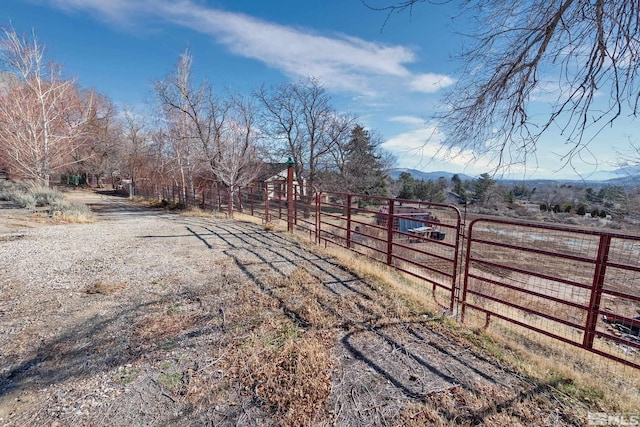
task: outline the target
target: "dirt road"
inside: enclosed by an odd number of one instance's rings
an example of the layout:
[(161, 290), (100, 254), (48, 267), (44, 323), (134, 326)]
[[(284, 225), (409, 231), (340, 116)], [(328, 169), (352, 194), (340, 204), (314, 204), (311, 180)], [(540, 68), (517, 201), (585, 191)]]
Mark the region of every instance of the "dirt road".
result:
[(25, 217), (26, 212), (0, 210), (0, 424), (13, 426), (52, 425), (338, 425), (582, 425), (584, 416), (555, 398), (547, 387), (503, 369), (493, 358), (473, 346), (442, 319), (413, 307), (383, 285), (362, 279), (319, 252), (281, 232), (269, 231), (259, 225), (212, 217), (194, 217), (140, 208), (121, 198), (87, 192), (75, 192), (70, 196), (89, 204), (96, 214), (95, 223), (58, 225)]

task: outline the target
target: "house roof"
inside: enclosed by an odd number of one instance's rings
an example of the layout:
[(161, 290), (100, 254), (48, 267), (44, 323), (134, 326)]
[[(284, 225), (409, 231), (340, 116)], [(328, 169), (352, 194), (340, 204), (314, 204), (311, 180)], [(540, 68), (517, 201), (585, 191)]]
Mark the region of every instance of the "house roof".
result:
[(284, 171), (286, 171), (288, 166), (287, 163), (265, 163), (261, 165), (261, 171), (255, 180), (255, 181), (259, 182), (263, 182), (275, 177), (279, 175)]

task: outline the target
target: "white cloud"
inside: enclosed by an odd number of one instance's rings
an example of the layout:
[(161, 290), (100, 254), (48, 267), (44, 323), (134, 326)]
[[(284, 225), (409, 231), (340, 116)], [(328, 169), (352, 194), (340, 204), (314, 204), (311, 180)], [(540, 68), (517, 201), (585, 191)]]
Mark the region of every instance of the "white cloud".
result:
[(216, 42), (225, 46), (234, 54), (257, 60), (293, 78), (313, 76), (320, 78), (326, 87), (346, 91), (351, 91), (367, 96), (377, 95), (381, 88), (402, 84), (407, 81), (411, 81), (411, 88), (418, 91), (431, 93), (451, 84), (453, 80), (448, 76), (436, 74), (413, 75), (405, 66), (416, 60), (414, 50), (404, 46), (372, 42), (345, 35), (323, 35), (307, 29), (281, 25), (260, 20), (247, 15), (210, 8), (191, 0), (109, 0), (48, 0), (52, 6), (69, 11), (77, 10), (92, 14), (99, 19), (119, 25), (129, 25), (150, 17), (175, 24), (212, 36)]
[(403, 64), (414, 61), (414, 52), (401, 46), (390, 46), (345, 36), (328, 37), (316, 34), (311, 31), (278, 25), (262, 21), (240, 14), (208, 9), (198, 11), (190, 7), (167, 18), (213, 36), (235, 54), (258, 60), (292, 77), (301, 77), (312, 76), (319, 77), (327, 87), (373, 94), (373, 89), (369, 79), (379, 76), (405, 77), (410, 74)]
[[(559, 161), (560, 155), (554, 153), (551, 149), (539, 150), (538, 154), (528, 159), (526, 164), (521, 163), (505, 164), (499, 167), (497, 162), (492, 153), (480, 155), (470, 150), (464, 150), (457, 147), (449, 148), (443, 144), (445, 135), (434, 125), (428, 125), (406, 132), (402, 133), (388, 139), (382, 144), (383, 148), (393, 153), (397, 159), (397, 166), (422, 170), (442, 170), (450, 172), (461, 172), (469, 175), (476, 176), (486, 172), (493, 173), (504, 179), (525, 179), (542, 178), (573, 179), (577, 177), (588, 178), (604, 161), (594, 163), (593, 159), (586, 159), (576, 158), (569, 167), (559, 167)], [(397, 116), (394, 121), (409, 123), (414, 119), (410, 116)], [(546, 146), (560, 145), (557, 141), (548, 141)], [(607, 157), (603, 153), (602, 158)]]
[(151, 9), (151, 2), (147, 1), (143, 1), (139, 2), (127, 0), (112, 0), (108, 1), (100, 0), (49, 0), (50, 5), (68, 12), (79, 10), (88, 12), (105, 21), (120, 24), (130, 24), (135, 15), (138, 15), (144, 12)]
[(426, 73), (414, 76), (409, 85), (416, 91), (427, 93), (434, 93), (455, 83), (455, 80), (449, 76), (440, 74)]
[(446, 170), (452, 172), (465, 171), (465, 173), (478, 174), (495, 168), (495, 162), (486, 157), (478, 155), (469, 150), (462, 150), (456, 147), (448, 148), (443, 144), (444, 135), (434, 124), (400, 134), (385, 141), (381, 146), (397, 155), (398, 166), (420, 169), (430, 168), (428, 169)]
[(432, 127), (430, 128), (426, 128), (418, 129), (403, 133), (400, 134), (388, 139), (382, 144), (385, 149), (397, 151), (408, 151), (422, 150), (430, 139), (433, 140), (436, 129)]
[(414, 125), (424, 125), (425, 123), (425, 119), (420, 117), (406, 115), (403, 115), (399, 116), (395, 116), (390, 118), (389, 121), (393, 122), (409, 124)]

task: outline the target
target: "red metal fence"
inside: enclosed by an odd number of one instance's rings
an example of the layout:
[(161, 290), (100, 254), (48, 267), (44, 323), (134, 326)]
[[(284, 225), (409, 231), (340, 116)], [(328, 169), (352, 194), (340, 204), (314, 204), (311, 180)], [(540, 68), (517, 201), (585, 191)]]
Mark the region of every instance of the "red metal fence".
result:
[(342, 193), (309, 191), (302, 195), (297, 187), (293, 197), (293, 209), (289, 212), (286, 199), (286, 185), (273, 183), (263, 187), (242, 190), (242, 203), (244, 212), (263, 217), (267, 221), (277, 218), (286, 221), (307, 232), (316, 243), (338, 245), (391, 266), (428, 283), (436, 299), (443, 298), (442, 306), (459, 312), (463, 322), (470, 311), (483, 314), (487, 326), (490, 318), (496, 318), (640, 369), (640, 237), (595, 230), (586, 230), (538, 223), (534, 224), (498, 219), (478, 219), (468, 225), (466, 249), (461, 242), (465, 234), (459, 210), (454, 206), (439, 204)]
[(340, 193), (320, 192), (316, 198), (316, 230), (315, 235), (318, 243), (333, 243), (392, 266), (398, 270), (419, 278), (430, 284), (435, 298), (438, 289), (446, 291), (447, 302), (442, 305), (453, 310), (456, 292), (455, 288), (459, 249), (461, 217), (458, 209), (450, 205)]
[(302, 188), (296, 184), (292, 184), (292, 205), (290, 210), (287, 199), (287, 186), (285, 181), (276, 181), (239, 189), (238, 196), (240, 206), (235, 209), (253, 216), (262, 218), (263, 222), (270, 222), (277, 219), (282, 220), (300, 229), (308, 230), (311, 234), (315, 233), (316, 221), (316, 206), (315, 201), (316, 191), (312, 188)]
[(640, 369), (640, 237), (594, 230), (586, 230), (543, 224), (529, 224), (497, 219), (478, 219), (469, 225), (463, 289), (460, 298), (462, 321), (468, 308), (485, 313), (487, 321), (492, 316)]
[(276, 219), (282, 220), (309, 234), (310, 238), (320, 244), (335, 244), (382, 262), (406, 273), (424, 280), (432, 286), (432, 292), (435, 298), (438, 290), (443, 291), (443, 297), (447, 299), (441, 305), (452, 310), (455, 302), (459, 256), (461, 216), (457, 208), (449, 205), (331, 192), (318, 192), (308, 188), (303, 191), (297, 185), (293, 185), (292, 208), (288, 210), (286, 182), (272, 182), (259, 186), (245, 188), (240, 191), (241, 208), (244, 213), (260, 217), (266, 222)]
[[(241, 189), (233, 196), (226, 190), (213, 187), (202, 191), (196, 203), (206, 208), (223, 211), (239, 211), (262, 218), (265, 223), (277, 219), (286, 221), (290, 229), (304, 230), (318, 244), (341, 246), (391, 266), (429, 284), (436, 300), (468, 322), (481, 316), (486, 325), (493, 317), (640, 369), (640, 237), (592, 229), (588, 230), (538, 223), (534, 224), (500, 219), (479, 219), (470, 223), (466, 234), (458, 208), (449, 205), (331, 192), (318, 192), (293, 185), (289, 205), (286, 181), (279, 181)], [(174, 196), (172, 189), (162, 188), (163, 194)], [(461, 243), (466, 236), (466, 247)]]

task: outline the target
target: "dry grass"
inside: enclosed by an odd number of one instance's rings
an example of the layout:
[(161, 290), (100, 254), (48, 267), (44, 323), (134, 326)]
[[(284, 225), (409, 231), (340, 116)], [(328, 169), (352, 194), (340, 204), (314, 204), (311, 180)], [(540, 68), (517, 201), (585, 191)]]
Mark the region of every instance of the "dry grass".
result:
[(269, 231), (275, 231), (277, 228), (277, 226), (273, 221), (264, 223), (264, 230)]
[[(447, 327), (455, 334), (465, 337), (462, 341), (482, 349), (513, 370), (545, 387), (549, 387), (548, 399), (560, 399), (571, 405), (582, 406), (594, 411), (627, 412), (637, 413), (640, 409), (640, 372), (631, 368), (625, 368), (618, 363), (578, 349), (539, 334), (521, 335), (515, 327), (503, 324), (494, 326), (495, 319), (490, 329), (469, 329), (463, 325), (446, 320)], [(329, 246), (325, 251), (358, 274), (381, 284), (398, 297), (402, 302), (395, 308), (405, 315), (427, 314), (445, 320), (437, 314), (442, 312), (442, 306), (435, 302), (431, 293), (425, 290), (425, 284), (415, 279), (401, 274), (383, 264), (370, 261), (351, 251), (335, 246)], [(423, 408), (404, 408), (400, 418), (409, 425), (449, 425), (430, 410)], [(449, 401), (440, 401), (436, 407), (453, 409), (456, 405), (475, 406), (466, 397), (460, 401), (456, 400), (453, 392), (454, 405)], [(491, 417), (491, 425), (512, 425), (514, 417), (504, 415)], [(527, 420), (526, 412), (532, 411), (521, 403), (515, 410), (523, 412), (519, 415)], [(494, 396), (487, 394), (483, 403), (493, 400)], [(478, 319), (476, 323), (483, 324), (484, 320)]]
[(200, 218), (223, 219), (227, 217), (227, 213), (225, 212), (205, 210), (199, 207), (191, 207), (181, 211), (181, 214), (188, 217)]
[(627, 368), (616, 362), (599, 356), (539, 334), (531, 334), (526, 335), (507, 324), (493, 320), (491, 328), (484, 330), (474, 330), (470, 336), (476, 344), (487, 350), (497, 358), (523, 374), (555, 389), (561, 397), (585, 403), (591, 410), (615, 412), (632, 412), (636, 413), (640, 411), (640, 372), (632, 368)]
[(238, 356), (243, 362), (237, 371), (247, 391), (252, 390), (257, 398), (264, 402), (272, 409), (275, 423), (287, 426), (311, 425), (326, 417), (325, 404), (331, 388), (331, 374), (330, 339), (319, 331), (304, 331), (290, 323), (284, 323), (277, 327), (271, 327), (261, 332), (268, 334), (252, 340), (240, 350)]
[(58, 212), (54, 212), (53, 218), (55, 222), (59, 223), (72, 224), (87, 224), (95, 222), (95, 217), (90, 213), (80, 213)]
[(374, 281), (388, 290), (397, 302), (396, 311), (405, 315), (439, 315), (443, 307), (434, 300), (432, 292), (426, 288), (424, 283), (413, 277), (401, 273), (385, 264), (368, 260), (354, 252), (335, 246), (329, 246), (323, 249), (317, 248), (313, 250), (324, 252), (333, 257), (342, 265), (346, 266), (357, 275), (369, 280)]
[(115, 292), (120, 291), (126, 288), (126, 283), (110, 283), (101, 281), (97, 281), (89, 285), (84, 289), (87, 294), (110, 294)]
[[(219, 341), (216, 353), (220, 355), (209, 366), (183, 371), (174, 398), (182, 398), (190, 407), (199, 408), (212, 407), (222, 414), (242, 409), (254, 413), (256, 417), (268, 416), (270, 425), (294, 426), (315, 424), (326, 416), (325, 402), (331, 388), (332, 359), (330, 352), (332, 342), (329, 332), (312, 327), (305, 330), (295, 320), (283, 313), (273, 299), (254, 289), (241, 286), (236, 277), (227, 277), (225, 285), (233, 286), (233, 304), (220, 309), (221, 322), (219, 326), (224, 335)], [(174, 312), (148, 317), (137, 325), (138, 343), (149, 342), (149, 338), (165, 343), (181, 331), (190, 330), (198, 323), (202, 327), (202, 319), (193, 313)], [(282, 279), (277, 286), (295, 287), (298, 279), (295, 274), (289, 279)], [(180, 395), (180, 384), (185, 385)], [(167, 380), (175, 377), (162, 377)]]
[[(54, 374), (45, 398), (3, 416), (3, 406), (15, 408), (17, 393), (0, 396), (0, 416), (16, 425), (242, 425), (289, 426), (343, 425), (444, 426), (582, 425), (587, 410), (629, 410), (633, 407), (615, 403), (614, 397), (633, 398), (632, 381), (590, 368), (588, 360), (572, 359), (542, 342), (524, 339), (500, 330), (478, 331), (451, 321), (433, 298), (431, 288), (388, 267), (337, 247), (321, 250), (301, 236), (297, 241), (265, 229), (259, 218), (244, 225), (235, 222), (202, 220), (201, 236), (211, 247), (181, 234), (185, 222), (197, 233), (199, 221), (169, 214), (151, 234), (171, 234), (174, 244), (184, 243), (162, 275), (156, 274), (160, 264), (148, 266), (153, 279), (136, 276), (136, 286), (104, 281), (81, 287), (79, 307), (66, 300), (50, 311), (69, 305), (69, 312), (86, 320), (65, 324), (61, 336), (44, 348), (39, 334), (22, 348), (2, 348), (17, 366), (10, 385), (22, 382), (25, 388)], [(39, 349), (53, 356), (32, 366), (30, 362)], [(79, 404), (91, 405), (93, 399), (98, 403), (80, 414)], [(604, 387), (593, 378), (604, 378), (613, 383)], [(164, 239), (155, 256), (168, 251)], [(166, 227), (173, 221), (183, 221), (169, 232)], [(33, 386), (33, 395), (46, 392)], [(558, 369), (560, 359), (570, 365)]]
[[(285, 278), (272, 279), (267, 285), (268, 288), (281, 290), (284, 298), (280, 304), (286, 308), (287, 316), (283, 316), (282, 312), (271, 313), (268, 317), (260, 316), (261, 321), (249, 339), (245, 341), (239, 352), (239, 360), (244, 361), (236, 367), (246, 389), (253, 390), (256, 396), (271, 407), (277, 424), (288, 426), (313, 425), (327, 416), (325, 403), (331, 389), (331, 370), (333, 363), (330, 351), (333, 345), (331, 326), (317, 301), (305, 289), (316, 288), (321, 285), (303, 269), (297, 269)], [(252, 305), (246, 307), (247, 314), (256, 309)]]

